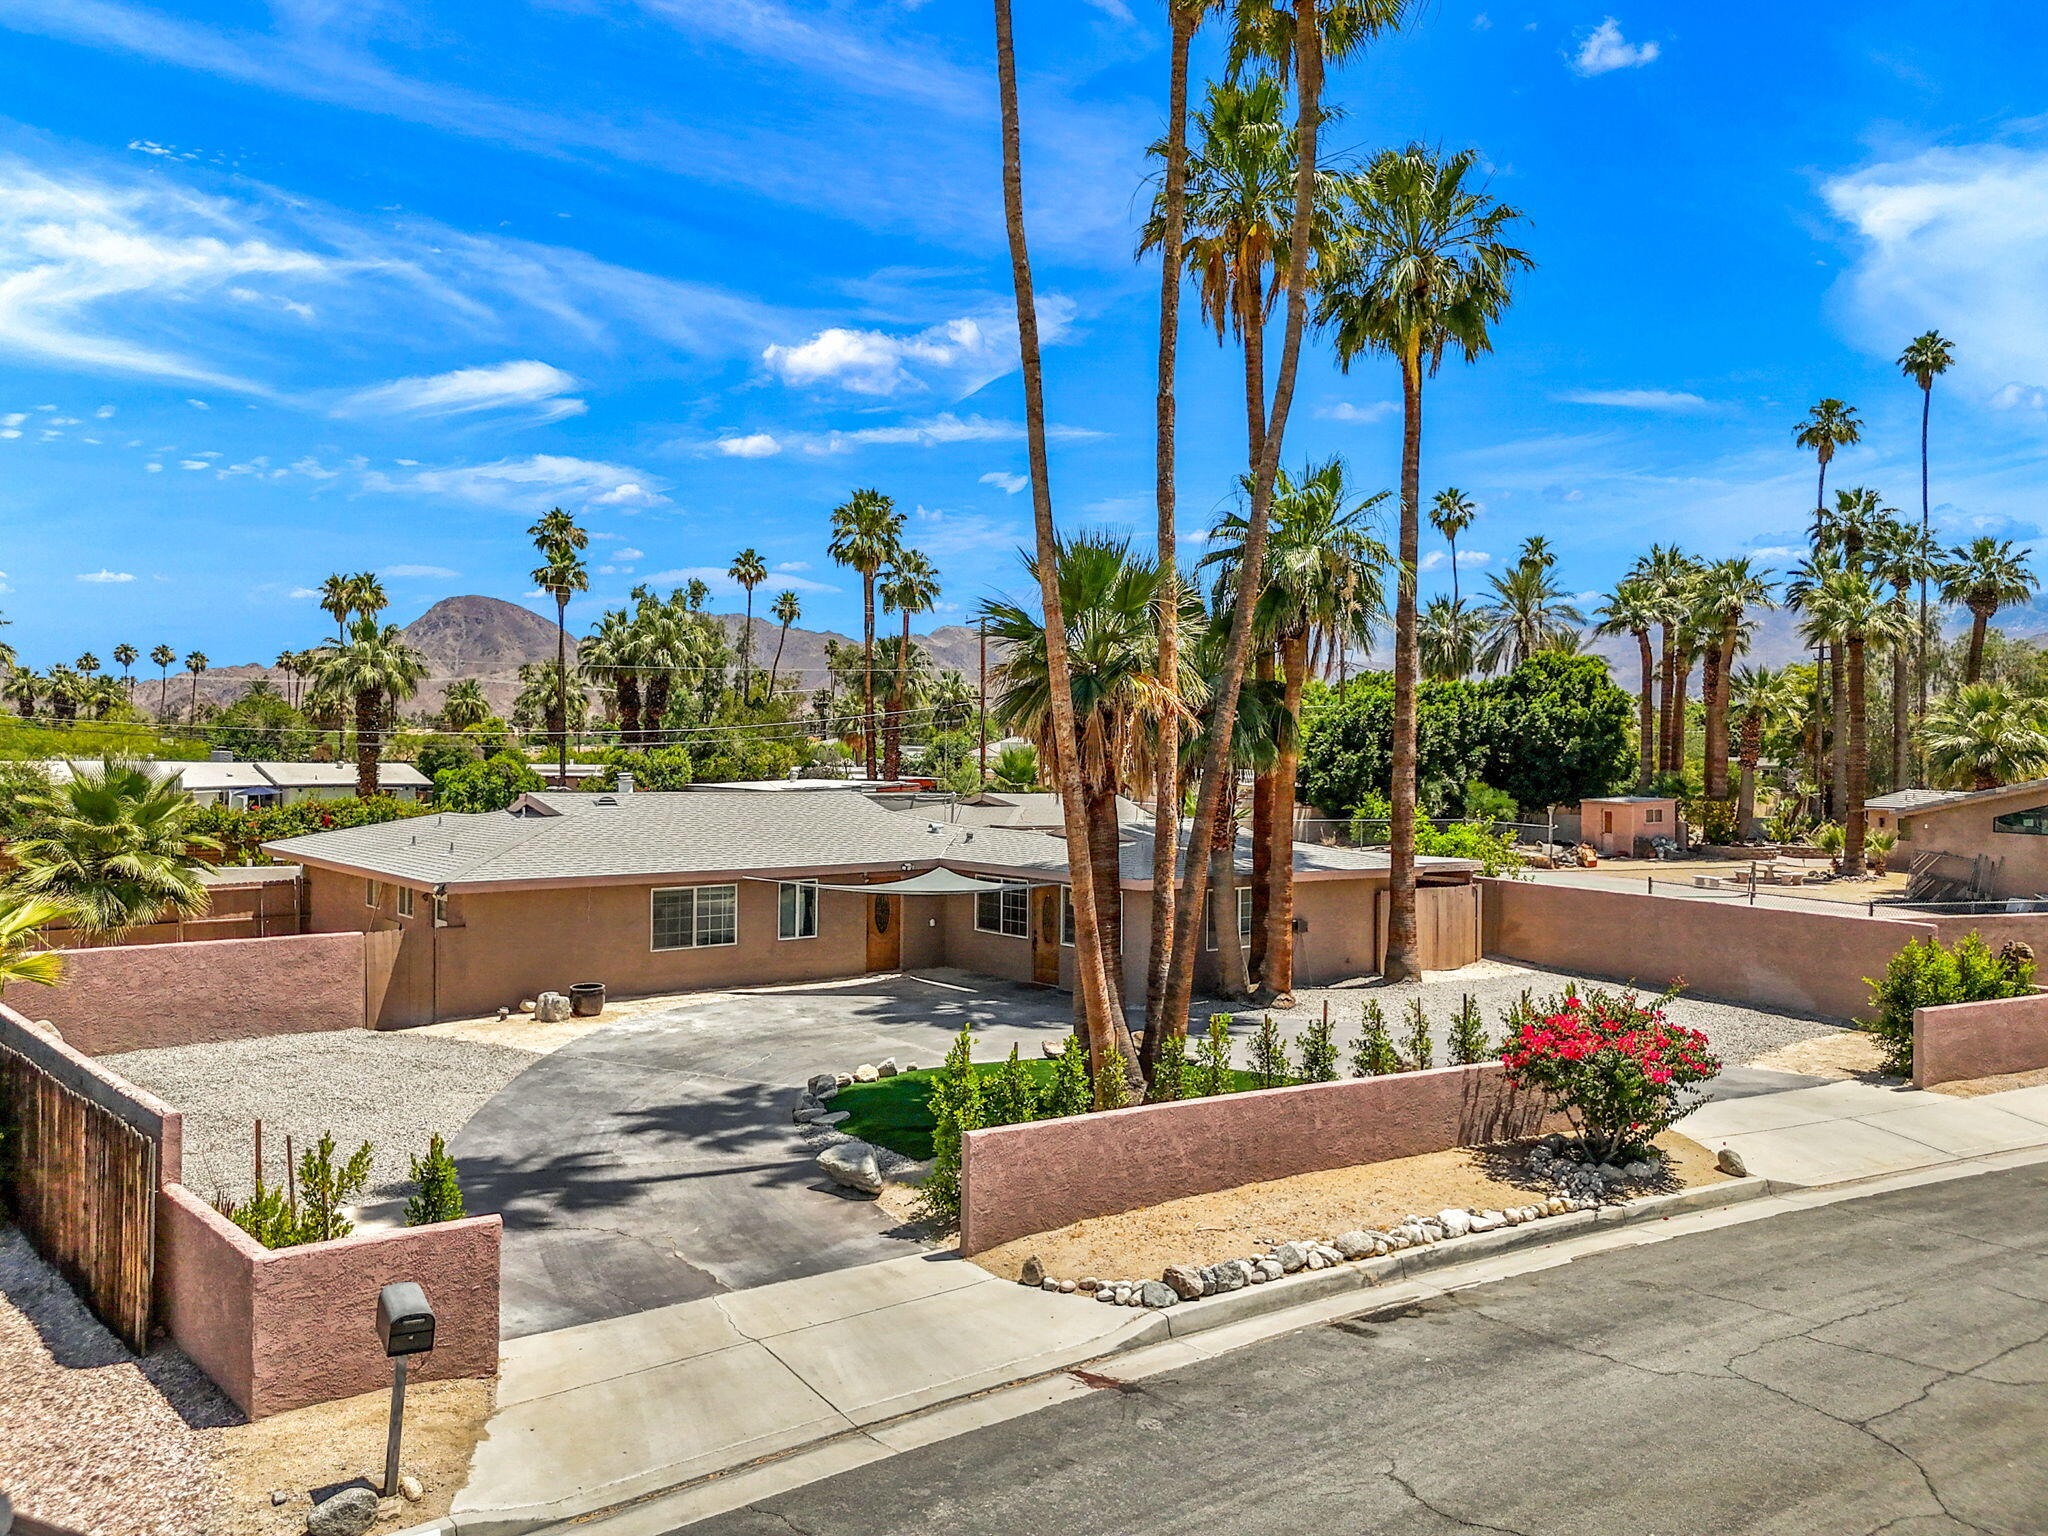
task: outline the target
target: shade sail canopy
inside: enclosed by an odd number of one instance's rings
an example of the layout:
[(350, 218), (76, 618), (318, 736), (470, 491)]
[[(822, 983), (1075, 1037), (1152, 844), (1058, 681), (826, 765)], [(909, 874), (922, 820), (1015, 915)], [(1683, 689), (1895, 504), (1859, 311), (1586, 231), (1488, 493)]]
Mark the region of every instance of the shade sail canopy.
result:
[(900, 879), (864, 884), (843, 884), (820, 881), (820, 889), (877, 894), (923, 895), (947, 895), (970, 894), (1029, 884), (1025, 881), (975, 878), (940, 868)]

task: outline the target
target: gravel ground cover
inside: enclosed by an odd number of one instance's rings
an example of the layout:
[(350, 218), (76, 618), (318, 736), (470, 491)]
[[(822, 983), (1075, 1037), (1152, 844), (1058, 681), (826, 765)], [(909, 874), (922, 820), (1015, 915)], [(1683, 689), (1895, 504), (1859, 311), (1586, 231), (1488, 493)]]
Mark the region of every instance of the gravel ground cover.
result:
[(532, 1052), (416, 1032), (351, 1030), (141, 1050), (104, 1057), (108, 1066), (176, 1106), (184, 1114), (184, 1182), (202, 1197), (248, 1195), (253, 1184), (253, 1126), (263, 1120), (266, 1179), (283, 1180), (287, 1133), (299, 1149), (331, 1132), (342, 1158), (367, 1139), (375, 1149), (375, 1165), (365, 1205), (396, 1199), (408, 1192), (409, 1159), (425, 1152), (432, 1133), (450, 1139), (486, 1101), (538, 1058)]
[[(1451, 973), (1432, 973), (1419, 983), (1384, 984), (1376, 980), (1337, 987), (1298, 989), (1293, 1010), (1271, 1010), (1285, 1033), (1292, 1039), (1328, 1005), (1341, 1054), (1358, 1032), (1362, 1003), (1377, 999), (1398, 1042), (1405, 1028), (1404, 1011), (1419, 996), (1430, 1017), (1438, 1065), (1447, 1062), (1448, 1028), (1463, 995), (1477, 999), (1492, 1039), (1501, 1039), (1501, 1014), (1527, 988), (1539, 1001), (1576, 979), (1571, 974), (1490, 959)], [(1740, 1066), (1801, 1040), (1854, 1033), (1815, 1019), (1690, 998), (1680, 995), (1666, 1006), (1672, 1022), (1703, 1031), (1726, 1066)], [(1255, 1031), (1264, 1009), (1205, 1000), (1198, 1002), (1190, 1033), (1200, 1034), (1211, 1012), (1231, 1012), (1234, 1038)], [(1580, 987), (1616, 985), (1579, 979)], [(1244, 1065), (1244, 1050), (1240, 1044), (1237, 1064)]]

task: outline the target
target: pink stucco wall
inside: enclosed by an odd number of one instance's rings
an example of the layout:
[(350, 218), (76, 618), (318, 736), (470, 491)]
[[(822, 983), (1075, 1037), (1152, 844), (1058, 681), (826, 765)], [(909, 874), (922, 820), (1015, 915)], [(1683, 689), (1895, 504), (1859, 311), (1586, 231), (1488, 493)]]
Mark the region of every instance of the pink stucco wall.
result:
[(1914, 1083), (1920, 1087), (2048, 1067), (2048, 994), (2038, 992), (2022, 997), (1957, 1004), (1916, 1010), (1914, 1017)]
[(392, 1371), (374, 1330), (377, 1294), (383, 1284), (409, 1279), (422, 1285), (437, 1314), (436, 1349), (412, 1362), (411, 1375), (416, 1381), (489, 1376), (498, 1368), (500, 1217), (493, 1215), (431, 1226), (360, 1234), (334, 1242), (273, 1251), (262, 1248), (181, 1184), (167, 1184), (159, 1203), (158, 1307), (160, 1317), (178, 1344), (251, 1419), (387, 1387)]
[(1497, 1062), (1388, 1076), (1263, 1090), (974, 1131), (965, 1138), (962, 1175), (961, 1252), (969, 1255), (1031, 1233), (1051, 1230), (1085, 1218), (1144, 1208), (1169, 1200), (1304, 1173), (1377, 1162), (1525, 1135), (1562, 1124), (1546, 1116), (1540, 1102), (1510, 1089)]
[(36, 997), (33, 1006), (56, 1025), (74, 1048), (93, 1056), (137, 1049), (359, 1027), (365, 1022), (363, 936), (354, 932), (197, 943), (102, 947), (67, 951), (64, 984)]
[(1797, 910), (1533, 881), (1485, 880), (1483, 906), (1486, 954), (1659, 989), (1682, 980), (1691, 995), (1846, 1020), (1868, 1012), (1869, 989), (1863, 978), (1880, 976), (1889, 958), (1909, 941), (1933, 936), (1933, 923), (1819, 911)]

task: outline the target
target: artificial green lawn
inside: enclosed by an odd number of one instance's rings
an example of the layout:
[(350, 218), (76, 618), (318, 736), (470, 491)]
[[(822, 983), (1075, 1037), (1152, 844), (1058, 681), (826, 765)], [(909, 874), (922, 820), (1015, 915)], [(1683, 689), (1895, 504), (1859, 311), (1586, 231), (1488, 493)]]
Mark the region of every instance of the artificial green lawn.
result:
[[(851, 1117), (836, 1128), (845, 1133), (918, 1160), (933, 1157), (932, 1134), (934, 1123), (928, 1101), (938, 1069), (927, 1069), (843, 1087), (828, 1107), (848, 1112)], [(1019, 1062), (1040, 1095), (1049, 1091), (1056, 1069), (1056, 1062), (1044, 1058)], [(1232, 1091), (1242, 1091), (1260, 1086), (1251, 1073), (1232, 1070)], [(1007, 1062), (975, 1062), (976, 1073), (985, 1078)]]

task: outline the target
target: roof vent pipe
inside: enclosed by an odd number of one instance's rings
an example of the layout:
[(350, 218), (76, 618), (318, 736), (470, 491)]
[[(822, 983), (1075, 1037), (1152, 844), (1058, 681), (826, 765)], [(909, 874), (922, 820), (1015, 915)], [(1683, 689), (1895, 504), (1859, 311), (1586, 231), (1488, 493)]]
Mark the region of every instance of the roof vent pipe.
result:
[(235, 754), (231, 749), (215, 748), (209, 752), (208, 761), (218, 763), (235, 761)]
[(633, 775), (629, 772), (621, 771), (617, 774), (616, 783), (616, 792), (621, 795), (634, 793), (634, 782)]

